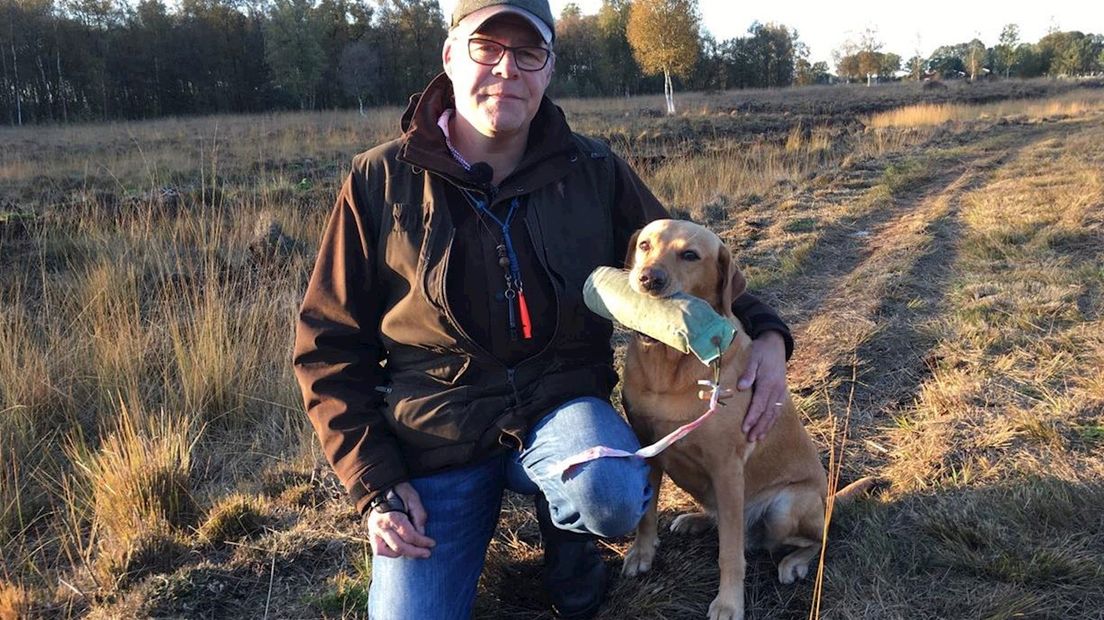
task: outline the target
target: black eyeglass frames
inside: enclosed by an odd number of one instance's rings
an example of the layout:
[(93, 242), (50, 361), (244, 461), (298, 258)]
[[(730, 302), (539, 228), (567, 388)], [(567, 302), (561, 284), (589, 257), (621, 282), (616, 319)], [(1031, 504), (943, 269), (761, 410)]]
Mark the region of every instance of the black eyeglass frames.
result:
[(513, 53), (516, 65), (522, 71), (539, 71), (546, 66), (552, 53), (549, 49), (537, 46), (507, 46), (488, 39), (473, 38), (468, 40), (468, 50), (470, 58), (476, 63), (486, 66), (496, 66), (508, 51)]

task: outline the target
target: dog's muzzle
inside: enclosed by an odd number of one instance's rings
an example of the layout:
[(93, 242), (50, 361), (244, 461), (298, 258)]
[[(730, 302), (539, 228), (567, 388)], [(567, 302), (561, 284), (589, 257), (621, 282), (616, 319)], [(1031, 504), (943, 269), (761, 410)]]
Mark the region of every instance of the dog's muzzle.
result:
[(665, 289), (669, 281), (668, 276), (664, 270), (654, 267), (647, 267), (640, 270), (637, 279), (641, 291), (657, 296)]

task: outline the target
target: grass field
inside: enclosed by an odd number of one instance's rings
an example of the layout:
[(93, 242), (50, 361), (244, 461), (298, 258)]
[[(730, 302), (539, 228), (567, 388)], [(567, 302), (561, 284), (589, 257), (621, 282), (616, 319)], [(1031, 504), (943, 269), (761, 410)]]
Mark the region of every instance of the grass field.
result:
[[(885, 481), (874, 495), (834, 511), (818, 598), (811, 581), (781, 587), (769, 556), (749, 556), (747, 609), (751, 618), (865, 618), (1104, 618), (1104, 264), (1104, 88), (1070, 82), (1006, 82), (927, 91), (913, 84), (685, 95), (677, 118), (663, 117), (661, 98), (562, 102), (576, 129), (608, 139), (669, 207), (716, 229), (738, 253), (753, 289), (782, 312), (798, 342), (789, 380), (805, 424), (843, 482), (874, 474)], [(294, 316), (320, 231), (352, 155), (395, 134), (399, 109), (383, 109), (366, 118), (350, 113), (287, 114), (0, 130), (0, 394), (0, 617), (364, 618), (370, 559), (354, 511), (318, 454), (289, 365)], [(717, 586), (716, 535), (675, 535), (663, 529), (656, 568), (640, 580), (615, 580), (603, 618), (702, 618)], [(477, 618), (549, 618), (539, 587), (540, 549), (529, 499), (510, 495), (481, 582)], [(662, 527), (693, 505), (686, 495), (668, 484), (660, 505)], [(615, 539), (601, 546), (615, 572), (631, 540)]]

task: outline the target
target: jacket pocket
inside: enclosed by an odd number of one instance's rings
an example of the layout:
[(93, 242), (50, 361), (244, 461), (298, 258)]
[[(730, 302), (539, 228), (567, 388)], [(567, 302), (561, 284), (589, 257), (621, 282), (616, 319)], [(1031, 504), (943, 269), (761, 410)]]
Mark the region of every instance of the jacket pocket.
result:
[(419, 276), (424, 272), (425, 240), (425, 232), (422, 220), (422, 205), (403, 202), (394, 202), (391, 208), (391, 225), (387, 234), (384, 252), (384, 260), (386, 265), (410, 284), (411, 288), (418, 286)]
[(480, 418), (493, 413), (473, 406), (470, 388), (466, 386), (454, 387), (440, 387), (418, 386), (407, 384), (392, 384), (392, 392), (387, 395), (386, 415), (393, 430), (408, 457), (434, 450), (457, 457), (469, 454), (489, 421)]

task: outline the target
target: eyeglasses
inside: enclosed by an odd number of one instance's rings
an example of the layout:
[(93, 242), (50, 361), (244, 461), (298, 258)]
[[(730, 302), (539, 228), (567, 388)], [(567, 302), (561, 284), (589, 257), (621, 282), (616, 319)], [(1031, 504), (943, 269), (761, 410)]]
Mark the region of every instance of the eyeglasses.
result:
[(539, 71), (546, 66), (551, 55), (551, 51), (546, 48), (537, 46), (520, 46), (514, 47), (503, 45), (491, 40), (475, 38), (468, 40), (468, 50), (470, 58), (476, 63), (486, 66), (494, 66), (499, 63), (507, 51), (513, 52), (516, 65), (521, 71)]

